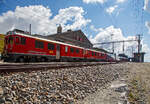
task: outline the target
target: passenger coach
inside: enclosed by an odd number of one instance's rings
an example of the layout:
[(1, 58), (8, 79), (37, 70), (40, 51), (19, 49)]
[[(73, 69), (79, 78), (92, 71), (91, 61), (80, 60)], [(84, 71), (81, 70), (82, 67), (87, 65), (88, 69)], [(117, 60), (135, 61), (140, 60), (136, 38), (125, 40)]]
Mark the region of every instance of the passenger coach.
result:
[(5, 43), (4, 50), (2, 56), (3, 60), (9, 62), (32, 62), (39, 61), (37, 62), (56, 61), (108, 61), (107, 58), (107, 54), (99, 51), (97, 51), (90, 49), (85, 49), (85, 48), (73, 45), (60, 42), (46, 39), (45, 38), (35, 37), (34, 35), (30, 35), (30, 34), (23, 31), (19, 31), (15, 30), (13, 31), (7, 32), (7, 34), (5, 38)]

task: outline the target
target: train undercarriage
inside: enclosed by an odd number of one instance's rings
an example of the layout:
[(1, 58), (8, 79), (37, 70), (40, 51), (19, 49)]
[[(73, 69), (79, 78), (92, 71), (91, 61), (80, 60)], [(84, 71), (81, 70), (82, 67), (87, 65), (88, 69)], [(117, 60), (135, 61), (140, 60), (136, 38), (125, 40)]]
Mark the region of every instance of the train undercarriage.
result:
[(35, 55), (23, 54), (6, 54), (8, 55), (4, 54), (6, 55), (2, 55), (2, 60), (5, 62), (21, 62), (19, 63), (28, 62), (54, 62), (52, 61), (57, 62), (83, 62), (81, 61), (85, 62), (88, 61), (86, 62), (91, 61), (101, 61), (105, 62), (107, 60), (97, 59), (91, 59), (93, 58), (89, 59), (85, 58), (72, 57), (62, 56), (58, 59), (56, 59), (56, 56), (39, 55)]

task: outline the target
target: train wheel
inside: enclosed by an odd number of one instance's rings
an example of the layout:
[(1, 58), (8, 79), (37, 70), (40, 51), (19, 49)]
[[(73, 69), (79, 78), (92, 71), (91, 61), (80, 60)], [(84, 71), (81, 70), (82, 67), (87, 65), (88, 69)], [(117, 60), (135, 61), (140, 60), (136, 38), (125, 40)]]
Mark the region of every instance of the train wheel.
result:
[(23, 57), (21, 57), (17, 60), (22, 63), (26, 61), (25, 60)]
[(30, 60), (30, 62), (36, 62), (37, 61), (36, 58), (32, 57)]
[(67, 62), (68, 60), (65, 58), (60, 61), (64, 62)]
[(6, 59), (4, 59), (3, 62), (8, 62), (8, 60)]
[(41, 58), (41, 62), (45, 62), (47, 60), (45, 58)]

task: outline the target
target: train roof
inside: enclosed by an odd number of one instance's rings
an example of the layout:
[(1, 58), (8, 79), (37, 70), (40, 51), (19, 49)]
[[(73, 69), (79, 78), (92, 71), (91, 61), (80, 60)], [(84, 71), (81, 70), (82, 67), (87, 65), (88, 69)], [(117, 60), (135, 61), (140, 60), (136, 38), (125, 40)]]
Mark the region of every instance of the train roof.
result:
[(66, 45), (78, 48), (80, 48), (84, 49), (85, 48), (81, 47), (69, 44), (61, 42), (48, 39), (47, 39), (43, 37), (39, 37), (31, 35), (21, 33), (17, 33), (17, 31), (15, 34), (28, 37), (37, 39), (50, 42), (60, 44)]
[(99, 51), (97, 51), (93, 49), (87, 49), (85, 50), (90, 50), (91, 51), (104, 53), (105, 52)]

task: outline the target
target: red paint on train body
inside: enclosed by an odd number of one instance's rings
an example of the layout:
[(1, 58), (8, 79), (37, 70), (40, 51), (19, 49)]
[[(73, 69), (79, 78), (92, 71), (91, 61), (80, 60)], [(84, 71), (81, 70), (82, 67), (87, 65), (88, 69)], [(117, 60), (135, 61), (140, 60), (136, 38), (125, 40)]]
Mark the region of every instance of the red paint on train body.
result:
[(82, 47), (77, 46), (64, 43), (56, 41), (46, 39), (38, 37), (33, 36), (28, 34), (22, 33), (18, 33), (15, 31), (11, 31), (13, 32), (8, 32), (7, 36), (5, 38), (5, 42), (4, 51), (2, 55), (4, 61), (11, 61), (15, 62), (30, 61), (34, 59), (34, 61), (50, 61), (54, 60), (61, 61), (110, 61), (108, 60), (107, 59), (107, 54), (103, 52), (97, 51), (90, 49), (86, 49)]

